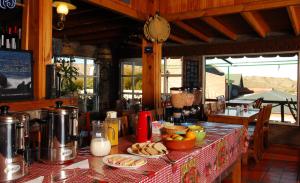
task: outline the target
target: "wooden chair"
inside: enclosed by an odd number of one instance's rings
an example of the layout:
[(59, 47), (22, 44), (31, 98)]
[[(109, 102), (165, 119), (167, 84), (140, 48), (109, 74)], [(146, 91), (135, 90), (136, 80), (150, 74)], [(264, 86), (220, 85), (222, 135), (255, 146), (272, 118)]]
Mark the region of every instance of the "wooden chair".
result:
[(129, 134), (129, 127), (128, 116), (126, 115), (124, 115), (120, 117), (120, 125), (121, 129), (119, 130), (120, 134), (119, 136), (125, 136)]
[(266, 108), (265, 115), (264, 113), (263, 128), (263, 149), (269, 145), (268, 141), (269, 127), (269, 123), (270, 117), (272, 110), (272, 104), (267, 104), (269, 105), (265, 106)]
[(261, 108), (262, 103), (264, 98), (262, 97), (259, 98), (254, 101), (253, 108), (259, 108), (257, 109)]
[(210, 115), (211, 113), (211, 106), (210, 105), (212, 104), (209, 103), (205, 103), (207, 104), (203, 104), (202, 107), (201, 113), (202, 112), (201, 116), (201, 120), (203, 121), (207, 121), (209, 113)]
[(262, 152), (263, 152), (262, 148), (263, 134), (263, 130), (264, 116), (266, 113), (266, 107), (264, 107), (260, 110), (256, 124), (254, 129), (250, 127), (248, 129), (248, 135), (250, 136), (248, 152), (248, 158), (251, 157), (253, 157), (256, 163), (258, 163), (262, 156)]
[(289, 101), (286, 97), (287, 104), (290, 111), (294, 119), (297, 121), (297, 106), (294, 102), (292, 98), (291, 97), (291, 101)]
[(218, 110), (217, 106), (217, 102), (214, 102), (210, 103), (210, 112), (212, 113), (216, 113)]

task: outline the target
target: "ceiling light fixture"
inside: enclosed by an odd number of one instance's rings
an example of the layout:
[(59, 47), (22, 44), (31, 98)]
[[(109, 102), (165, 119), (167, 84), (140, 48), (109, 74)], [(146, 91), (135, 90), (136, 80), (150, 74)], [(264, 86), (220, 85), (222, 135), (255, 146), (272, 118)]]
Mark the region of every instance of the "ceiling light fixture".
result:
[(76, 9), (76, 6), (72, 4), (71, 4), (70, 0), (55, 0), (53, 3), (53, 7), (56, 7), (56, 11), (58, 15), (58, 20), (55, 26), (54, 24), (53, 27), (56, 30), (63, 30), (64, 28), (64, 23), (66, 20), (66, 16), (69, 12), (69, 10), (73, 10)]

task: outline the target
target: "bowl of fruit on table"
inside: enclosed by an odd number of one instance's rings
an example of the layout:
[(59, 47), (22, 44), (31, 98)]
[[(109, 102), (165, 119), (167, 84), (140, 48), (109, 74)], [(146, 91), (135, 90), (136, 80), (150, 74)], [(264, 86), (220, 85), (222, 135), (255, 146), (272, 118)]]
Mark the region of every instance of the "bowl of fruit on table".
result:
[(192, 125), (188, 126), (188, 128), (189, 130), (194, 132), (196, 136), (196, 140), (199, 141), (201, 141), (205, 138), (206, 134), (204, 127), (203, 127), (199, 125)]
[(171, 150), (188, 150), (194, 148), (196, 140), (196, 136), (194, 132), (190, 131), (187, 131), (186, 134), (179, 134), (165, 135), (163, 139), (163, 141), (166, 147)]

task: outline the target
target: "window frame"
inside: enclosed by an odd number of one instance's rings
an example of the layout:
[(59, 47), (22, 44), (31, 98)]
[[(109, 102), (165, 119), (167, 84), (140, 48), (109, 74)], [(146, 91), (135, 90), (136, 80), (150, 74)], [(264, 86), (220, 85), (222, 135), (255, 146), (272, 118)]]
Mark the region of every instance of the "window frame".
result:
[[(134, 85), (135, 87), (135, 78), (139, 78), (139, 76), (142, 80), (142, 75), (140, 76), (135, 74), (135, 66), (142, 66), (142, 60), (138, 58), (132, 58), (130, 59), (123, 59), (120, 63), (121, 78), (119, 79), (121, 80), (120, 85), (120, 92), (121, 98), (125, 98), (124, 95), (131, 95), (131, 99), (135, 99), (135, 95), (140, 96), (142, 96), (142, 92), (134, 92), (136, 91)], [(126, 77), (130, 77), (132, 82), (132, 92), (123, 92), (124, 90), (124, 78)], [(132, 70), (130, 75), (126, 74), (124, 74), (124, 65), (130, 65), (132, 66)]]

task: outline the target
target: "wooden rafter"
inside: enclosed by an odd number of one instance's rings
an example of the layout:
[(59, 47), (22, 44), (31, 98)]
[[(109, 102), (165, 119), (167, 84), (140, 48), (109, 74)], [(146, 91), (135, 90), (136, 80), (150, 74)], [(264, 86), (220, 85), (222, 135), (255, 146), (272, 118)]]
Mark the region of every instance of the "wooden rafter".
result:
[(216, 16), (221, 15), (238, 13), (250, 11), (255, 11), (259, 10), (272, 9), (285, 7), (290, 6), (300, 5), (300, 1), (298, 0), (262, 0), (258, 1), (254, 1), (246, 3), (246, 2), (231, 6), (227, 6), (211, 8), (207, 9), (201, 9), (192, 11), (188, 11), (175, 13), (161, 13), (161, 15), (167, 19), (169, 21), (177, 21), (186, 19), (190, 19), (209, 16)]
[(95, 34), (100, 32), (109, 31), (120, 29), (127, 27), (131, 23), (124, 22), (122, 23), (116, 23), (108, 25), (98, 24), (94, 24), (92, 29), (90, 26), (83, 27), (79, 27), (75, 29), (69, 29), (58, 32), (57, 31), (54, 35), (57, 37), (62, 37), (65, 35), (67, 35), (69, 37), (75, 37), (75, 38), (80, 35), (84, 35), (87, 36), (87, 34)]
[(135, 19), (140, 20), (146, 20), (147, 16), (147, 15), (143, 13), (138, 11), (135, 9), (128, 6), (124, 5), (119, 1), (115, 0), (86, 0), (86, 1), (98, 6), (104, 7), (109, 9), (120, 13)]
[(238, 35), (229, 29), (224, 25), (214, 18), (212, 17), (203, 17), (202, 20), (212, 27), (216, 29), (216, 30), (220, 32), (229, 38), (233, 40), (237, 40), (238, 36)]
[(259, 13), (254, 11), (255, 12), (242, 12), (241, 14), (244, 19), (249, 23), (260, 36), (264, 38), (266, 37), (270, 30), (269, 26), (268, 25), (263, 18)]
[(170, 34), (169, 39), (173, 41), (181, 44), (185, 44), (186, 42), (186, 40), (173, 34)]
[(174, 22), (177, 26), (193, 35), (201, 40), (205, 41), (206, 42), (210, 42), (211, 40), (210, 38), (203, 33), (198, 30), (197, 30), (181, 21), (178, 21)]
[(287, 8), (290, 19), (291, 22), (295, 33), (297, 36), (300, 35), (300, 7), (291, 6), (287, 7)]

